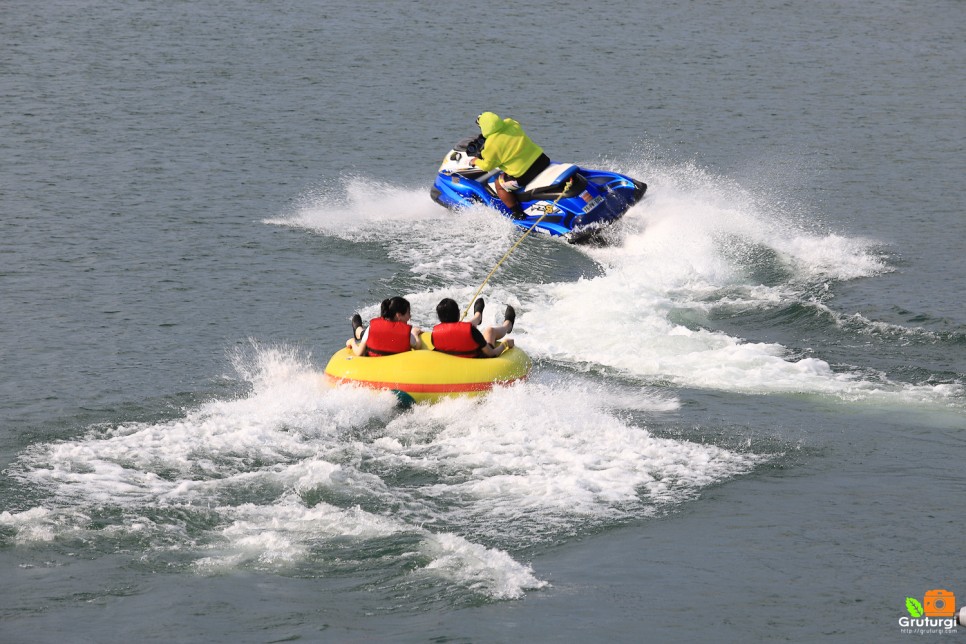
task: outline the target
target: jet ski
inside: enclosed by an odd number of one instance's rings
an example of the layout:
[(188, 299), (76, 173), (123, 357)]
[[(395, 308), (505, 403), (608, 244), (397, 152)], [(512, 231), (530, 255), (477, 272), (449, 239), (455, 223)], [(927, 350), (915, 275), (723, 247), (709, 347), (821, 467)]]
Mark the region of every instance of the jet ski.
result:
[(645, 183), (615, 172), (587, 169), (573, 164), (553, 162), (528, 184), (515, 193), (526, 216), (516, 220), (497, 194), (495, 185), (500, 169), (486, 172), (470, 164), (470, 160), (480, 154), (484, 141), (482, 136), (461, 140), (443, 159), (431, 192), (434, 201), (450, 209), (462, 209), (480, 203), (499, 211), (521, 228), (529, 229), (536, 223), (535, 232), (562, 237), (570, 243), (579, 243), (593, 239), (603, 228), (619, 220), (629, 208), (641, 200), (647, 188)]

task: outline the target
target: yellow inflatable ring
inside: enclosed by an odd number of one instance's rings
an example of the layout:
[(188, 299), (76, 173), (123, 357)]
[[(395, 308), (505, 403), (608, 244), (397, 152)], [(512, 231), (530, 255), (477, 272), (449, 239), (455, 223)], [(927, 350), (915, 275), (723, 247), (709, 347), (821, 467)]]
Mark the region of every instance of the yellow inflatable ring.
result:
[(417, 402), (434, 401), (447, 397), (480, 395), (490, 391), (495, 384), (507, 384), (527, 377), (532, 364), (526, 353), (515, 347), (494, 358), (464, 358), (433, 351), (429, 333), (422, 333), (422, 340), (427, 349), (379, 357), (358, 357), (346, 348), (335, 353), (325, 367), (325, 377), (331, 383), (353, 383), (367, 387), (403, 392)]

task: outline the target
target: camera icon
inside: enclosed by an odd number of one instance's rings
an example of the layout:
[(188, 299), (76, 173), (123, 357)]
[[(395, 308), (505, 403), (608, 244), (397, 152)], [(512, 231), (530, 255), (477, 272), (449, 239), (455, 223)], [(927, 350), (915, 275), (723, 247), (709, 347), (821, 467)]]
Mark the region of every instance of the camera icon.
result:
[(926, 590), (923, 603), (924, 615), (928, 617), (952, 617), (955, 613), (955, 597), (952, 592), (942, 589)]

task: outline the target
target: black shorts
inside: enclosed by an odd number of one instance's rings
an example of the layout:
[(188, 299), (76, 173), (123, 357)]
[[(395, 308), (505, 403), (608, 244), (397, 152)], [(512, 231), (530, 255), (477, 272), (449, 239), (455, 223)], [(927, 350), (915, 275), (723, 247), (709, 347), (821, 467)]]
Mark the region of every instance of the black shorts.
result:
[(546, 154), (542, 153), (533, 163), (524, 174), (519, 177), (514, 177), (507, 175), (510, 180), (515, 180), (520, 187), (524, 187), (532, 181), (550, 165), (550, 160)]

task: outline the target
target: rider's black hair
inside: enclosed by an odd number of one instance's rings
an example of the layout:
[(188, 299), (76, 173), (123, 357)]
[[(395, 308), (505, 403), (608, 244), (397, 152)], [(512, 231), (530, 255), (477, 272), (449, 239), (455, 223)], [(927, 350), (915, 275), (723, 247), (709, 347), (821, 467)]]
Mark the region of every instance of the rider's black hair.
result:
[(410, 303), (405, 298), (398, 296), (384, 300), (381, 304), (380, 316), (390, 321), (394, 321), (397, 314), (404, 315), (410, 312)]
[(451, 323), (459, 321), (459, 308), (457, 303), (451, 298), (445, 298), (440, 301), (436, 308), (437, 316), (442, 323)]

